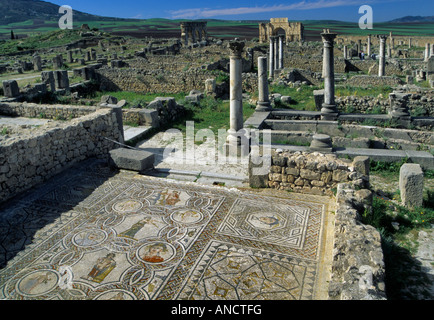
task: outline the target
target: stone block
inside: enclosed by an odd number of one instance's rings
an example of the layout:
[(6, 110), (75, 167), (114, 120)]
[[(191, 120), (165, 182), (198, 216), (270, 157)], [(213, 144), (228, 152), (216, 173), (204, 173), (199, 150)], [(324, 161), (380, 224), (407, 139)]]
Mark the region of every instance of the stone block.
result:
[(370, 158), (366, 156), (356, 156), (353, 161), (353, 166), (356, 172), (358, 172), (364, 175), (369, 176), (370, 168)]
[(8, 98), (12, 98), (18, 96), (20, 93), (20, 91), (16, 80), (4, 80), (3, 83), (4, 96)]
[(399, 185), (401, 196), (402, 202), (404, 206), (412, 208), (422, 206), (423, 202), (423, 172), (419, 164), (406, 163), (400, 168)]
[(317, 110), (321, 110), (322, 106), (322, 105), (324, 102), (324, 90), (315, 90), (313, 91), (315, 104)]
[(158, 113), (156, 110), (152, 109), (144, 109), (139, 111), (141, 120), (143, 118), (145, 122), (146, 125), (149, 125), (153, 127), (159, 127), (160, 123), (159, 122), (159, 118)]
[(258, 156), (251, 156), (250, 154), (249, 161), (249, 183), (250, 187), (257, 188), (264, 188), (269, 185), (268, 181), (268, 177), (271, 164), (271, 156), (265, 156), (262, 157)]
[(110, 151), (110, 165), (118, 168), (123, 169), (141, 172), (149, 169), (153, 168), (154, 160), (154, 154), (146, 151), (131, 149), (123, 148), (119, 148)]

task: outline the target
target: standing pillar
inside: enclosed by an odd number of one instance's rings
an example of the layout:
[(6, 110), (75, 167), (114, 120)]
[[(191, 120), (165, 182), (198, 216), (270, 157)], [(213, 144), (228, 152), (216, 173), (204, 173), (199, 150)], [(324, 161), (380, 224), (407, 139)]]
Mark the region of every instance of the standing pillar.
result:
[(258, 111), (267, 111), (271, 110), (271, 105), (269, 99), (268, 77), (267, 76), (267, 58), (265, 57), (258, 57), (258, 89), (259, 93), (257, 105), (255, 110)]
[(358, 54), (359, 58), (362, 51), (362, 42), (360, 38), (358, 41)]
[(408, 48), (411, 48), (412, 46), (412, 39), (410, 38), (409, 37)]
[(278, 49), (279, 51), (278, 44), (278, 36), (275, 36), (274, 39), (274, 63), (275, 69), (279, 69), (278, 60)]
[(387, 35), (381, 35), (379, 36), (380, 42), (379, 63), (379, 69), (378, 76), (380, 76), (380, 77), (385, 75), (385, 44), (387, 37)]
[(274, 76), (274, 37), (270, 36), (270, 40), (269, 57), (269, 77), (273, 78)]
[(344, 57), (344, 59), (347, 59), (347, 46), (345, 45), (343, 49)]
[(70, 49), (68, 52), (67, 50), (68, 63), (72, 63), (74, 62), (73, 57), (73, 53)]
[(279, 35), (278, 39), (279, 41), (279, 51), (278, 64), (278, 68), (281, 69), (283, 68), (283, 35)]
[(337, 35), (338, 34), (326, 32), (328, 33), (322, 33), (321, 35), (324, 45), (323, 64), (324, 92), (324, 103), (322, 104), (321, 115), (321, 120), (336, 120), (338, 115), (338, 111), (336, 107), (335, 100), (334, 91), (334, 56), (333, 54), (334, 40)]
[(244, 43), (235, 41), (228, 44), (231, 52), (230, 57), (230, 89), (229, 87), (230, 95), (230, 128), (228, 131), (227, 143), (231, 146), (241, 146), (241, 133), (240, 131), (243, 127), (243, 116), (242, 93), (242, 65), (241, 54), (244, 47)]
[(370, 57), (371, 55), (371, 35), (368, 35), (367, 42), (367, 56)]
[(425, 50), (424, 61), (427, 61), (430, 55), (430, 48), (429, 43), (426, 43), (425, 46)]
[(434, 56), (434, 44), (431, 44), (430, 47), (430, 52), (429, 57), (430, 57)]

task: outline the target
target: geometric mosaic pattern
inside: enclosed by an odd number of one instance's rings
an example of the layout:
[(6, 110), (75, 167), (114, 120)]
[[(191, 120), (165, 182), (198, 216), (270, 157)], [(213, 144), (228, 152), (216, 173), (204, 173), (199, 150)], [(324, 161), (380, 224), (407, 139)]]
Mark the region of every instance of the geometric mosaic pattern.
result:
[(9, 205), (0, 210), (0, 299), (60, 299), (64, 300), (97, 299), (109, 300), (230, 299), (314, 299), (322, 252), (320, 243), (322, 238), (324, 214), (327, 209), (326, 203), (307, 201), (291, 194), (284, 198), (265, 196), (257, 194), (141, 176), (127, 172), (115, 173), (98, 161), (88, 161), (16, 199)]

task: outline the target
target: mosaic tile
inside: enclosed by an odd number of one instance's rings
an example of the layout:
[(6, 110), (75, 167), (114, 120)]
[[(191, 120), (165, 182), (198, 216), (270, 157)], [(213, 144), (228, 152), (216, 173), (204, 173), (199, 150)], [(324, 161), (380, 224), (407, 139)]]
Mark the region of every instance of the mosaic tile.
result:
[(0, 240), (0, 299), (59, 299), (64, 300), (99, 299), (108, 300), (233, 299), (314, 299), (318, 276), (324, 215), (327, 210), (327, 200), (308, 201), (302, 197), (289, 194), (285, 197), (275, 197), (249, 192), (141, 176), (128, 172), (113, 173), (103, 163), (95, 162), (83, 168), (74, 168), (21, 197), (10, 206), (5, 206), (0, 212), (0, 229), (2, 233)]

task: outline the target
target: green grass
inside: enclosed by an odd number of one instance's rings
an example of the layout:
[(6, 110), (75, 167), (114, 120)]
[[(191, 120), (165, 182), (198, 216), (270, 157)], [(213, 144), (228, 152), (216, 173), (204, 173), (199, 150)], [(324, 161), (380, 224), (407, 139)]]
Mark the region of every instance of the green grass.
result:
[[(380, 233), (382, 238), (382, 246), (385, 264), (385, 277), (387, 296), (389, 300), (416, 299), (420, 298), (414, 293), (408, 292), (407, 288), (411, 286), (418, 286), (431, 283), (428, 276), (421, 268), (420, 264), (414, 260), (413, 256), (418, 248), (417, 235), (419, 231), (430, 227), (434, 220), (434, 192), (429, 192), (424, 199), (424, 206), (419, 208), (409, 209), (388, 200), (375, 196), (373, 199), (373, 207), (372, 212), (366, 211), (362, 218), (363, 223), (374, 226)], [(428, 292), (422, 292), (428, 299), (430, 297)]]
[[(187, 112), (185, 117), (176, 123), (173, 127), (180, 130), (184, 133), (186, 132), (186, 121), (194, 121), (194, 125), (195, 133), (202, 129), (209, 129), (216, 135), (218, 135), (218, 130), (221, 129), (229, 130), (229, 124), (230, 115), (229, 106), (229, 102), (221, 100), (206, 96), (204, 99), (202, 99), (199, 106), (186, 103), (183, 103), (186, 108)], [(244, 121), (253, 114), (255, 107), (244, 102), (243, 107), (243, 113)]]
[[(297, 88), (293, 88), (285, 86), (270, 85), (270, 93), (278, 93), (284, 96), (290, 96), (291, 100), (290, 107), (297, 110), (314, 111), (316, 110), (314, 98), (313, 91), (319, 89), (319, 87), (301, 86), (297, 92)], [(282, 105), (278, 103), (278, 107), (283, 107)]]
[(64, 45), (72, 42), (77, 40), (81, 38), (78, 30), (58, 30), (56, 31), (50, 32), (35, 36), (21, 39), (15, 40), (0, 41), (0, 52), (3, 54), (8, 54), (28, 50), (33, 50), (52, 47)]

